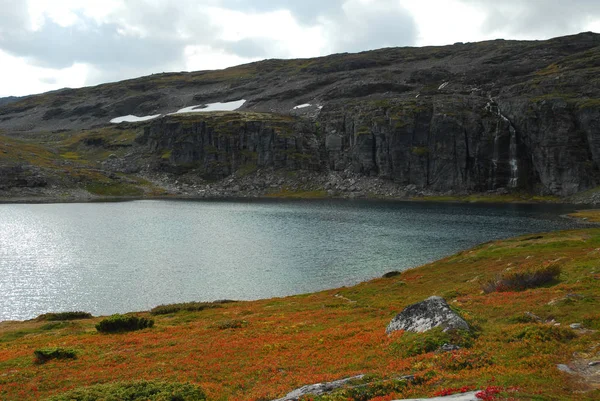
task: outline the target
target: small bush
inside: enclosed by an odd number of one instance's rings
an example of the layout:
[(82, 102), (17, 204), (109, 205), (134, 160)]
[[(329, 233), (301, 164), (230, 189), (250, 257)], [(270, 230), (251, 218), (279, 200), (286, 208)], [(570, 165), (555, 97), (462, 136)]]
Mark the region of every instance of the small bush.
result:
[(247, 326), (248, 322), (241, 320), (234, 319), (230, 320), (226, 320), (222, 321), (217, 324), (217, 327), (222, 330), (229, 329), (234, 329), (241, 328)]
[(69, 312), (49, 313), (43, 314), (37, 317), (35, 320), (40, 321), (63, 321), (84, 319), (88, 319), (93, 317), (91, 313), (79, 311), (75, 311), (73, 312)]
[(566, 342), (576, 337), (576, 334), (570, 329), (557, 326), (537, 325), (533, 326), (527, 326), (505, 337), (507, 342), (526, 341), (538, 343), (547, 342)]
[(419, 355), (438, 350), (445, 344), (451, 344), (467, 348), (471, 347), (474, 339), (474, 335), (468, 331), (460, 330), (449, 330), (445, 332), (439, 327), (423, 333), (404, 332), (397, 342), (391, 344), (391, 351), (398, 354), (403, 357), (410, 357)]
[(485, 293), (513, 291), (522, 291), (531, 288), (539, 287), (557, 281), (561, 273), (561, 268), (557, 265), (551, 265), (532, 270), (528, 270), (523, 272), (510, 272), (503, 275), (494, 280), (485, 283), (482, 288)]
[(402, 273), (398, 271), (391, 271), (386, 273), (381, 277), (384, 278), (392, 278), (401, 275)]
[(229, 303), (235, 301), (221, 300), (223, 301), (205, 302), (195, 302), (179, 303), (163, 305), (160, 305), (150, 310), (150, 313), (154, 315), (161, 315), (175, 313), (183, 311), (194, 312), (203, 311), (201, 310), (216, 308), (221, 308), (222, 304)]
[(77, 355), (75, 351), (70, 349), (60, 348), (43, 348), (34, 351), (35, 363), (42, 364), (52, 359), (76, 359)]
[(99, 322), (96, 326), (97, 331), (105, 333), (123, 332), (140, 330), (153, 327), (154, 324), (154, 320), (136, 316), (115, 314)]
[(206, 396), (200, 387), (191, 384), (171, 383), (166, 383), (147, 381), (125, 383), (127, 382), (97, 385), (89, 387), (80, 388), (55, 396), (51, 397), (46, 401), (120, 401), (124, 400), (131, 401), (202, 401), (206, 400)]

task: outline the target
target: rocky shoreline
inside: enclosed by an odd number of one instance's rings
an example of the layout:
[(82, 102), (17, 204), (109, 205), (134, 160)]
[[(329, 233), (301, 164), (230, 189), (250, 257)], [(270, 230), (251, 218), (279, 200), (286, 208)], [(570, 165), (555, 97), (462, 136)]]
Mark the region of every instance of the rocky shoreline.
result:
[(418, 188), (416, 185), (403, 186), (386, 179), (367, 177), (347, 171), (329, 173), (325, 174), (312, 171), (278, 171), (271, 169), (262, 169), (252, 174), (241, 176), (233, 175), (218, 182), (207, 182), (192, 173), (180, 176), (166, 173), (152, 173), (141, 175), (144, 179), (151, 183), (155, 190), (139, 196), (104, 196), (91, 193), (82, 188), (61, 188), (56, 186), (36, 187), (14, 187), (0, 191), (0, 203), (68, 203), (124, 201), (148, 199), (162, 200), (169, 199), (196, 200), (274, 199), (345, 199), (415, 201), (432, 201), (466, 203), (559, 203), (589, 205), (600, 205), (600, 193), (581, 194), (570, 197), (537, 197), (527, 193), (513, 192), (503, 188), (482, 193), (469, 191), (449, 191), (441, 192)]

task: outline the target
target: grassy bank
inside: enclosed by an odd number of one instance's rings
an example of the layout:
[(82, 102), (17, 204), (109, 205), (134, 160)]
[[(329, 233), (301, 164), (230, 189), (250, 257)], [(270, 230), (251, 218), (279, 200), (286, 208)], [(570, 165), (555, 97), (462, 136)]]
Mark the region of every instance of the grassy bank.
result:
[[(137, 315), (155, 320), (152, 328), (117, 334), (99, 334), (95, 328), (100, 318), (56, 322), (46, 320), (0, 323), (0, 400), (39, 400), (74, 388), (96, 384), (143, 379), (198, 384), (206, 393), (209, 400), (266, 400), (276, 398), (299, 386), (364, 373), (383, 379), (412, 374), (418, 378), (413, 384), (400, 388), (389, 388), (390, 394), (377, 400), (440, 394), (451, 388), (484, 388), (490, 386), (513, 391), (511, 396), (521, 400), (591, 400), (600, 397), (592, 381), (559, 371), (556, 364), (581, 364), (600, 358), (597, 347), (600, 342), (600, 309), (597, 304), (600, 291), (600, 228), (528, 236), (485, 244), (413, 270), (349, 287), (298, 296), (249, 302), (223, 303), (214, 305), (188, 304), (181, 308), (162, 308), (157, 314), (141, 313)], [(385, 329), (391, 318), (404, 307), (432, 295), (441, 295), (478, 330), (466, 348), (449, 353), (413, 352), (420, 337), (397, 333), (387, 337)], [(524, 291), (484, 292), (486, 285), (502, 276), (559, 265), (558, 279)], [(52, 359), (42, 364), (36, 363), (33, 351), (59, 347), (73, 353), (76, 358)], [(572, 323), (581, 323), (584, 329), (570, 329)]]

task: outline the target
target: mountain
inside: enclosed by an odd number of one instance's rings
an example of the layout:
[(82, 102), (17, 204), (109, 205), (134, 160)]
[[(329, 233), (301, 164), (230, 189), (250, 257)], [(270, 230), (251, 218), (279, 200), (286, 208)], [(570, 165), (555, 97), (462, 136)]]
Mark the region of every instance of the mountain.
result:
[(22, 99), (21, 97), (9, 96), (7, 97), (1, 97), (0, 100), (0, 106), (18, 101), (18, 100)]
[[(306, 193), (334, 196), (384, 196), (403, 197), (417, 195), (487, 193), (523, 193), (565, 197), (598, 187), (600, 176), (600, 35), (591, 32), (543, 41), (491, 41), (439, 47), (391, 48), (353, 54), (339, 54), (313, 59), (267, 60), (216, 71), (159, 74), (115, 83), (31, 96), (0, 107), (0, 196), (52, 196), (61, 191), (73, 194), (126, 195), (139, 196), (172, 193), (194, 196), (258, 196), (267, 194)], [(234, 102), (242, 107), (234, 111), (200, 112), (168, 115), (186, 107)], [(110, 120), (129, 115), (158, 117), (141, 122), (112, 124)]]

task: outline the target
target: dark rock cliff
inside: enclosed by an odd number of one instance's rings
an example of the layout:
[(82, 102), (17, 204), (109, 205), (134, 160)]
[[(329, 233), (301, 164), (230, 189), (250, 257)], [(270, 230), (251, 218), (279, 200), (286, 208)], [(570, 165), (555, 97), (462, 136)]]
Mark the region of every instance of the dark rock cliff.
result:
[[(421, 48), (396, 48), (302, 60), (269, 60), (219, 71), (157, 75), (124, 82), (31, 97), (0, 107), (0, 129), (12, 134), (64, 130), (101, 129), (112, 118), (127, 114), (164, 114), (162, 118), (132, 126), (138, 130), (136, 150), (150, 170), (182, 174), (192, 170), (204, 179), (217, 180), (238, 172), (248, 173), (260, 168), (307, 170), (322, 173), (341, 171), (388, 180), (401, 186), (421, 188), (436, 192), (480, 192), (499, 190), (568, 196), (600, 185), (600, 34), (588, 33), (538, 42), (496, 41)], [(183, 115), (166, 115), (185, 106), (243, 99), (247, 101), (238, 112)]]

